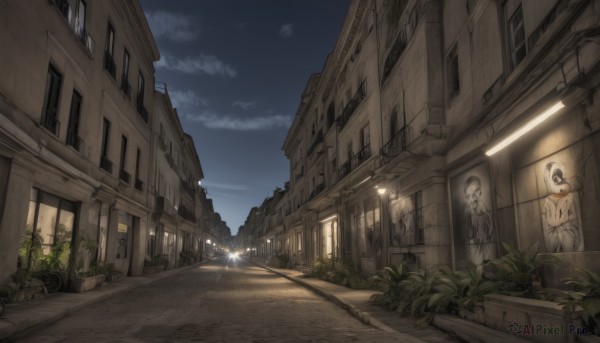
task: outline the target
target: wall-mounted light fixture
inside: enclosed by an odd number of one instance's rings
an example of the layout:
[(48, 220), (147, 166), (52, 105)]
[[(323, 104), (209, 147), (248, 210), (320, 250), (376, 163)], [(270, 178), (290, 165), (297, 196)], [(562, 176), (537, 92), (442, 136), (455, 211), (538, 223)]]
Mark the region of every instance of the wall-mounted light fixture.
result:
[(333, 215), (331, 216), (326, 218), (319, 221), (319, 223), (321, 223), (329, 221), (333, 219), (337, 218), (337, 215)]
[(514, 132), (493, 147), (484, 153), (488, 156), (491, 156), (498, 152), (512, 143), (529, 131), (537, 126), (557, 112), (565, 106), (561, 100), (555, 104)]
[(377, 191), (379, 195), (384, 195), (386, 192), (386, 188), (379, 187), (378, 186)]

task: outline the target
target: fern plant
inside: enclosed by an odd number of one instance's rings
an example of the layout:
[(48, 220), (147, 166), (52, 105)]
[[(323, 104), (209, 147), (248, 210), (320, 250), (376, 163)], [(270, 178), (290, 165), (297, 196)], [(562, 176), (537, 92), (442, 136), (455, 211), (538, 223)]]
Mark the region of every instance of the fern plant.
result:
[(573, 287), (576, 291), (562, 291), (565, 299), (558, 304), (571, 311), (575, 311), (578, 307), (582, 308), (585, 314), (583, 320), (586, 326), (596, 335), (600, 335), (600, 328), (597, 326), (600, 321), (600, 275), (587, 270), (578, 268), (574, 270), (580, 275), (576, 278), (566, 278), (562, 280), (567, 284)]

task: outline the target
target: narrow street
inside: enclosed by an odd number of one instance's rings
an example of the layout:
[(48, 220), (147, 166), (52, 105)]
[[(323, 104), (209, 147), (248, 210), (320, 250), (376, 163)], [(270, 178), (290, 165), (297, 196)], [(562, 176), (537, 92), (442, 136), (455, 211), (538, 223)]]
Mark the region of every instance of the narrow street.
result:
[(395, 339), (389, 334), (367, 326), (340, 308), (290, 281), (240, 259), (230, 260), (225, 258), (138, 288), (85, 309), (16, 341), (21, 342), (246, 342), (391, 342)]

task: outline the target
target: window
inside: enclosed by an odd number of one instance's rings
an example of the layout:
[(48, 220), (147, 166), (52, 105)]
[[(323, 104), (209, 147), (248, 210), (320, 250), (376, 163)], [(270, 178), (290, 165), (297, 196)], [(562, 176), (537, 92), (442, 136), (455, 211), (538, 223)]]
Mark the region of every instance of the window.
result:
[(513, 70), (525, 57), (527, 52), (526, 45), (522, 8), (520, 4), (518, 6), (513, 12), (509, 12), (510, 8), (510, 3), (504, 7), (506, 18), (510, 18), (507, 21), (507, 27), (508, 45), (510, 57), (510, 70)]
[(128, 239), (130, 228), (134, 227), (133, 226), (133, 217), (131, 214), (119, 211), (118, 217), (117, 240), (117, 252), (116, 259), (128, 259), (128, 250), (129, 246), (128, 244), (129, 240)]
[(130, 97), (130, 85), (128, 79), (130, 60), (130, 56), (126, 48), (124, 50), (123, 67), (123, 71), (121, 83), (121, 89), (128, 98)]
[(454, 46), (449, 54), (446, 59), (447, 77), (447, 81), (449, 97), (451, 99), (457, 95), (460, 90), (459, 71), (458, 56), (456, 52), (456, 46)]
[(358, 154), (358, 163), (361, 163), (367, 159), (371, 156), (370, 137), (370, 128), (369, 124), (367, 124), (361, 129), (360, 134), (360, 150)]
[(397, 112), (394, 110), (390, 117), (390, 138), (392, 138), (396, 136), (398, 124), (397, 123)]
[(143, 75), (140, 71), (138, 78), (138, 82), (137, 101), (137, 110), (140, 115), (145, 122), (149, 121), (148, 120), (148, 113), (144, 106), (144, 98), (145, 84), (145, 80)]
[(335, 119), (335, 110), (333, 102), (331, 102), (327, 110), (327, 127), (329, 128), (334, 125)]
[(32, 188), (30, 194), (29, 210), (25, 230), (21, 247), (19, 254), (19, 262), (22, 268), (30, 270), (38, 270), (43, 268), (42, 263), (43, 256), (47, 256), (51, 254), (55, 254), (62, 268), (66, 269), (70, 260), (71, 244), (74, 226), (76, 222), (76, 204), (40, 190)]
[(100, 167), (110, 173), (112, 173), (112, 162), (108, 158), (108, 149), (109, 145), (110, 127), (111, 123), (105, 117), (103, 120), (102, 142), (101, 151), (101, 156)]
[(81, 139), (78, 135), (78, 130), (80, 118), (80, 114), (82, 98), (80, 94), (75, 90), (73, 90), (68, 127), (67, 133), (66, 144), (73, 147), (78, 151), (80, 151), (81, 143)]
[(141, 191), (143, 186), (143, 182), (140, 179), (139, 175), (140, 171), (141, 151), (139, 148), (136, 151), (136, 156), (135, 175), (135, 188)]
[(100, 202), (96, 202), (93, 208), (93, 211), (97, 212), (98, 218), (98, 223), (97, 240), (98, 244), (97, 253), (97, 257), (96, 261), (99, 263), (105, 262), (106, 258), (106, 246), (108, 234), (109, 219), (109, 215), (110, 209), (109, 204), (104, 203)]
[(129, 173), (125, 172), (126, 162), (127, 147), (128, 141), (126, 136), (122, 135), (121, 147), (120, 158), (120, 179), (126, 183), (129, 183), (130, 177)]
[(46, 87), (44, 107), (40, 124), (54, 134), (58, 136), (60, 123), (58, 119), (58, 109), (62, 80), (62, 75), (50, 64), (48, 71)]
[(138, 90), (137, 94), (138, 98), (137, 97), (138, 104), (143, 104), (144, 96), (145, 80), (143, 75), (140, 71), (138, 79)]
[(105, 52), (105, 60), (104, 67), (114, 79), (116, 76), (116, 66), (114, 62), (114, 45), (115, 35), (114, 30), (110, 22), (108, 25), (107, 32)]
[(86, 18), (86, 2), (82, 0), (79, 0), (78, 4), (76, 20), (75, 21), (75, 31), (78, 37), (85, 43), (86, 35), (86, 30), (85, 26)]

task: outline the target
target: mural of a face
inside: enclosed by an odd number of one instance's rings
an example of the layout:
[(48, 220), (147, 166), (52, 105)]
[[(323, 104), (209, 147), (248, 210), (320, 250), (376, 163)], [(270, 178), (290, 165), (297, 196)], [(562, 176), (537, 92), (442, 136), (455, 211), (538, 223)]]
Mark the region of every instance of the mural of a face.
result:
[(470, 176), (465, 182), (465, 187), (464, 194), (465, 192), (465, 197), (468, 203), (470, 211), (475, 212), (478, 210), (480, 202), (481, 196), (481, 183), (479, 179), (475, 176)]
[(545, 166), (544, 173), (544, 180), (546, 184), (548, 192), (553, 195), (558, 196), (563, 196), (569, 193), (571, 189), (570, 184), (566, 181), (564, 177), (565, 173), (565, 167), (562, 163), (554, 162), (550, 162)]

